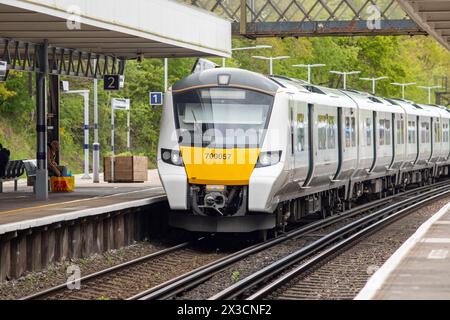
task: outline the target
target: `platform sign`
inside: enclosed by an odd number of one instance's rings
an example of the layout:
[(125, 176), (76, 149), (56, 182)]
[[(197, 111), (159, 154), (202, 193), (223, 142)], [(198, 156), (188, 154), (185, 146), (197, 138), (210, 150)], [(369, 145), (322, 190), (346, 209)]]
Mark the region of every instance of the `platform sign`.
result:
[(161, 92), (150, 92), (150, 105), (163, 105), (163, 93)]
[(111, 104), (111, 105), (114, 110), (129, 110), (130, 108), (130, 99), (114, 98), (113, 97)]
[(120, 76), (118, 75), (105, 75), (104, 78), (104, 90), (107, 91), (118, 91), (120, 88)]
[(0, 80), (1, 82), (2, 78), (6, 76), (7, 68), (7, 62), (5, 61), (0, 61)]
[(69, 81), (62, 81), (60, 82), (61, 86), (61, 90), (65, 92), (69, 91)]

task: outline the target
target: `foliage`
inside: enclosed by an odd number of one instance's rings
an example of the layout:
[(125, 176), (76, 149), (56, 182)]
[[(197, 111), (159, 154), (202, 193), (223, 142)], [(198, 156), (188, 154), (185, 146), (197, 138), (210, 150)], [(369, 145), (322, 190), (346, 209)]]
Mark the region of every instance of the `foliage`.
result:
[(233, 283), (235, 283), (239, 281), (240, 279), (240, 272), (238, 271), (233, 271), (231, 275), (231, 279)]
[[(390, 85), (390, 82), (406, 81), (426, 85), (435, 83), (439, 76), (450, 76), (450, 53), (444, 49), (434, 40), (428, 37), (379, 37), (348, 37), (292, 38), (281, 39), (271, 38), (252, 40), (237, 38), (233, 40), (233, 47), (252, 46), (258, 44), (271, 44), (274, 49), (263, 49), (255, 51), (235, 51), (233, 59), (227, 59), (227, 66), (243, 68), (257, 72), (268, 73), (268, 61), (252, 59), (252, 55), (289, 55), (291, 59), (274, 61), (274, 73), (304, 79), (307, 74), (305, 69), (292, 67), (293, 64), (308, 63), (325, 63), (327, 67), (313, 69), (313, 83), (336, 87), (342, 86), (342, 79), (329, 73), (330, 70), (362, 70), (361, 76), (367, 77), (387, 75), (390, 79), (377, 83), (377, 94), (384, 96), (400, 96), (400, 89)], [(99, 139), (102, 155), (106, 155), (111, 149), (110, 144), (110, 101), (112, 97), (126, 97), (131, 99), (131, 152), (136, 155), (141, 154), (149, 157), (150, 166), (155, 167), (161, 107), (150, 107), (148, 93), (152, 91), (163, 91), (163, 59), (147, 59), (141, 62), (131, 61), (127, 63), (126, 71), (125, 88), (118, 92), (103, 92), (103, 83), (99, 80)], [(0, 84), (0, 142), (11, 149), (13, 159), (26, 158), (35, 158), (35, 99), (29, 88), (34, 82), (27, 73), (11, 72), (7, 82)], [(63, 94), (61, 100), (61, 124), (60, 128), (61, 140), (62, 162), (68, 165), (73, 172), (81, 172), (83, 165), (84, 126), (83, 100), (81, 96)], [(195, 61), (192, 57), (185, 59), (169, 59), (169, 83), (173, 83), (189, 74)], [(126, 112), (117, 111), (115, 115), (115, 149), (117, 154), (126, 151)], [(424, 104), (427, 100), (427, 91), (411, 86), (407, 91), (407, 98)], [(69, 80), (71, 89), (90, 89), (93, 93), (93, 81), (75, 78), (61, 79)], [(372, 84), (358, 80), (360, 76), (350, 76), (347, 82), (350, 88), (369, 91)], [(93, 97), (91, 93), (91, 128), (93, 127)], [(223, 62), (218, 58), (211, 58), (219, 65)], [(91, 129), (91, 144), (93, 140), (93, 134)]]

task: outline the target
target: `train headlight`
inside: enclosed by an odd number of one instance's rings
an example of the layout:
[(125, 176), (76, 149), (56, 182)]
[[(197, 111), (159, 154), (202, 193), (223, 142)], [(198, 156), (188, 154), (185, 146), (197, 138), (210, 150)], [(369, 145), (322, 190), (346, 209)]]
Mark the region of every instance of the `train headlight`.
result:
[(180, 151), (174, 150), (165, 149), (161, 149), (161, 154), (162, 160), (166, 163), (178, 166), (183, 166), (183, 161)]
[(280, 162), (281, 158), (282, 151), (271, 151), (267, 152), (264, 152), (260, 153), (256, 166), (257, 167), (265, 167), (274, 165)]

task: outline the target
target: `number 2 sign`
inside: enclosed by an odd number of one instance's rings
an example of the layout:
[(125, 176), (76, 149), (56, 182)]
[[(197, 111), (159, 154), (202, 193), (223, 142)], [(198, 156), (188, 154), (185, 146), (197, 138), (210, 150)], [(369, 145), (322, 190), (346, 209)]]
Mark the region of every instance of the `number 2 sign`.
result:
[(105, 75), (104, 78), (104, 90), (107, 91), (115, 91), (119, 90), (120, 86), (120, 76), (118, 75)]

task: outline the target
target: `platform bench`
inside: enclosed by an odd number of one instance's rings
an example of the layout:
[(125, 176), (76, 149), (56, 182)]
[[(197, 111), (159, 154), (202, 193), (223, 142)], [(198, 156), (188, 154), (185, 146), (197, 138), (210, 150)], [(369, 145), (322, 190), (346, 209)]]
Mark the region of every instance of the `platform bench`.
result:
[(4, 177), (0, 177), (0, 193), (3, 193), (3, 182), (12, 181), (14, 181), (14, 191), (18, 191), (18, 181), (20, 177), (24, 174), (25, 170), (25, 166), (23, 160), (15, 160), (13, 161), (9, 161), (6, 166), (5, 171), (5, 175)]

